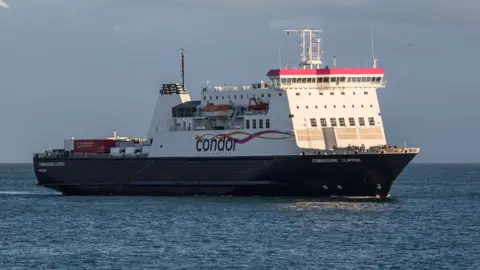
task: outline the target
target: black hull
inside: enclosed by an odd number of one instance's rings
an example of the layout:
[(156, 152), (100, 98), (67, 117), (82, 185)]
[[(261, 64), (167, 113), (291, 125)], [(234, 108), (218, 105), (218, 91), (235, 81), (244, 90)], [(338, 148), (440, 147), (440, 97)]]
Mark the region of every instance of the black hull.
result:
[(375, 196), (386, 197), (395, 179), (417, 154), (411, 153), (397, 153), (395, 154), (376, 154), (300, 156), (252, 157), (159, 158), (86, 158), (70, 157), (34, 158), (34, 168), (39, 185), (58, 191), (65, 195), (150, 195), (173, 196), (184, 195), (287, 196)]

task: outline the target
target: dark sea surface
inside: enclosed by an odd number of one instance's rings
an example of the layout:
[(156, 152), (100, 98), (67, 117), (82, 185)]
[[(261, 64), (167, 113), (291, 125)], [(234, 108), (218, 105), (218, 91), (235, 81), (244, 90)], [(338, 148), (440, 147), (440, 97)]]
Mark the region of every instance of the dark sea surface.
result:
[(391, 190), (392, 199), (386, 202), (366, 201), (240, 197), (65, 197), (35, 185), (35, 178), (30, 164), (0, 164), (0, 269), (225, 269), (480, 269), (480, 165), (441, 165), (411, 164), (402, 174)]

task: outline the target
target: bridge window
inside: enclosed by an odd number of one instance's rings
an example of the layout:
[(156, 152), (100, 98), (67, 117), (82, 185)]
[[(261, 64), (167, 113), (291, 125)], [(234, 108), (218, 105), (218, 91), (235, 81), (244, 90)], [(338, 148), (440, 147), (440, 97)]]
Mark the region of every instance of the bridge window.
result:
[(322, 78), (320, 77), (319, 76), (316, 80), (317, 83), (322, 83)]
[(369, 124), (370, 126), (374, 126), (375, 124), (374, 118), (373, 117), (369, 117), (368, 120), (369, 120)]
[(380, 83), (381, 79), (381, 77), (376, 77), (376, 83)]
[(336, 118), (330, 118), (331, 125), (332, 127), (336, 127), (337, 125)]
[(250, 129), (250, 120), (246, 120), (245, 127), (246, 129)]
[(331, 82), (336, 82), (337, 80), (337, 78), (336, 77), (332, 77), (331, 80)]
[(292, 78), (292, 83), (297, 83), (297, 79), (296, 78)]
[(339, 122), (340, 126), (345, 126), (345, 122), (344, 118), (339, 118)]
[(262, 129), (263, 127), (263, 119), (259, 119), (259, 128)]
[(312, 83), (312, 78), (307, 78), (307, 83)]
[(365, 122), (363, 117), (359, 117), (359, 125), (361, 126), (365, 126)]
[(307, 83), (307, 78), (302, 78), (302, 83)]
[(329, 81), (329, 77), (324, 77), (323, 80), (324, 83), (328, 83)]
[(351, 82), (352, 80), (352, 78), (350, 77), (348, 77), (347, 82)]
[(340, 82), (345, 82), (346, 78), (344, 77), (340, 77)]
[(370, 82), (371, 82), (372, 77), (368, 77), (366, 78), (367, 80), (365, 81)]
[(349, 117), (349, 125), (351, 126), (355, 126), (355, 120), (352, 116), (350, 119)]
[(327, 123), (326, 118), (320, 118), (321, 125), (322, 127), (326, 127), (327, 125)]
[(282, 78), (281, 81), (282, 84), (285, 84), (287, 82), (286, 78)]
[(266, 128), (270, 128), (270, 119), (266, 119), (265, 122), (265, 126)]
[(366, 77), (362, 77), (362, 82), (366, 82)]

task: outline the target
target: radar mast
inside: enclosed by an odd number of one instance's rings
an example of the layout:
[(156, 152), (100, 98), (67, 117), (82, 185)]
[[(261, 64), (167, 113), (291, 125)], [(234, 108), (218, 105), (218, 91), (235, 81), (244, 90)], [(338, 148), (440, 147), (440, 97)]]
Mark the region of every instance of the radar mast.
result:
[(317, 33), (323, 32), (322, 30), (306, 29), (300, 29), (298, 30), (283, 30), (288, 34), (295, 33), (301, 37), (300, 48), (301, 46), (301, 51), (300, 55), (301, 59), (300, 66), (305, 69), (307, 68), (319, 68), (322, 63), (323, 50), (321, 48), (320, 38), (318, 37)]

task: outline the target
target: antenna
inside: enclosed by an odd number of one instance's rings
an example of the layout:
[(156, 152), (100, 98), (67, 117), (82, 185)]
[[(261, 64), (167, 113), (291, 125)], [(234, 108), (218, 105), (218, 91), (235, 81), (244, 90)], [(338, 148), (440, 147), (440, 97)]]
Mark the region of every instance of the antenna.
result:
[(185, 89), (185, 76), (184, 59), (184, 50), (182, 47), (180, 51), (181, 57), (181, 79), (182, 89)]
[[(323, 32), (322, 30), (306, 29), (302, 29), (298, 30), (284, 30), (288, 34), (292, 32), (298, 34), (302, 40), (300, 44), (301, 50), (300, 54), (301, 58), (300, 66), (305, 69), (308, 65), (309, 68), (313, 68), (314, 64), (318, 69), (322, 62), (322, 58), (323, 52), (320, 45), (320, 38), (318, 38), (316, 33)], [(308, 44), (306, 44), (308, 35)]]
[(374, 48), (374, 44), (373, 33), (372, 25), (370, 24), (371, 40), (372, 55), (373, 63), (373, 68), (377, 68), (377, 58), (375, 58)]

